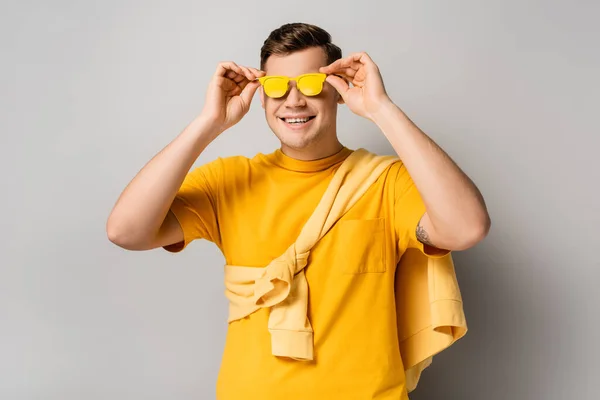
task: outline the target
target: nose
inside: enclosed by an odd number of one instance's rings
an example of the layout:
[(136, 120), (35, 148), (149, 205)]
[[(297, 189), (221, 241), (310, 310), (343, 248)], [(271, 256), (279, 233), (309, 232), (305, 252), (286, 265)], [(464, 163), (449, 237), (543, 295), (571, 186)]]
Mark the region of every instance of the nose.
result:
[(285, 106), (291, 108), (306, 107), (306, 100), (303, 94), (299, 91), (294, 83), (290, 83), (290, 88), (286, 98)]

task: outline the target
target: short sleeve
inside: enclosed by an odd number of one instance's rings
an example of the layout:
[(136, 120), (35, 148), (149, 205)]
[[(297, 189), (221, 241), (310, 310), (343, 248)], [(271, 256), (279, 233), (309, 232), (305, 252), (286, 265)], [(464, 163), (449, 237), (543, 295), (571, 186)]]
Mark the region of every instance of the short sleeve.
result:
[(217, 220), (219, 180), (221, 175), (220, 170), (220, 159), (196, 168), (187, 174), (170, 208), (180, 225), (184, 235), (184, 241), (163, 247), (170, 252), (178, 252), (184, 249), (192, 241), (198, 239), (205, 239), (215, 243), (220, 247), (220, 237)]
[(447, 255), (450, 251), (429, 246), (424, 244), (417, 239), (416, 232), (419, 222), (425, 213), (426, 209), (425, 205), (417, 188), (403, 163), (399, 162), (395, 165), (397, 172), (394, 183), (394, 219), (399, 248), (401, 253), (410, 248), (415, 248), (419, 250), (424, 254), (431, 257), (441, 257)]

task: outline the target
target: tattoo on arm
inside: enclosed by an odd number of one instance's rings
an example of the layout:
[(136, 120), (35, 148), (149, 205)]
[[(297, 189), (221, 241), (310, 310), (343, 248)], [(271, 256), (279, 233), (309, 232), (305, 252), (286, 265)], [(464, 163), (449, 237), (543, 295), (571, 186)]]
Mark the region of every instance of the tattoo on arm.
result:
[(418, 240), (422, 243), (430, 246), (435, 247), (435, 245), (431, 243), (429, 236), (427, 232), (423, 227), (420, 220), (416, 229), (416, 236)]

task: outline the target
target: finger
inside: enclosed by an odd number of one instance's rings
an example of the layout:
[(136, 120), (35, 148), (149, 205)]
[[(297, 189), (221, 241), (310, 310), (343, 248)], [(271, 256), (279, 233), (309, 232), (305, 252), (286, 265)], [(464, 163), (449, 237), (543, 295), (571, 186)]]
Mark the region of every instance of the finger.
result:
[(332, 75), (329, 75), (326, 79), (326, 81), (332, 85), (340, 94), (344, 100), (345, 102), (346, 100), (346, 95), (348, 91), (350, 88), (348, 82), (340, 77)]
[(232, 62), (222, 62), (218, 64), (218, 65), (215, 72), (215, 75), (222, 76), (226, 76), (230, 70), (231, 71), (232, 71), (239, 74), (243, 74), (242, 70), (241, 69), (236, 63)]
[(241, 66), (234, 63), (222, 63), (222, 67), (231, 69), (226, 72), (224, 76), (232, 80), (242, 89), (246, 86), (248, 82), (255, 79), (254, 73), (247, 67)]
[(260, 85), (261, 84), (257, 81), (253, 81), (248, 83), (242, 91), (240, 95), (241, 98), (244, 103), (248, 108), (256, 91)]
[(344, 58), (337, 60), (326, 68), (332, 67), (337, 68), (352, 68), (358, 70), (362, 65), (367, 66), (377, 66), (366, 52), (355, 52), (357, 53), (352, 53), (348, 56)]
[(250, 71), (253, 72), (254, 76), (257, 78), (267, 75), (265, 71), (259, 70), (255, 68), (249, 67)]
[(233, 81), (236, 85), (243, 81), (245, 78), (243, 70), (236, 63), (232, 62), (223, 62), (218, 64), (217, 71), (214, 73), (218, 76), (222, 76)]
[(352, 58), (353, 59), (346, 59), (341, 61), (339, 68), (344, 69), (351, 69), (356, 70), (360, 69), (363, 65), (363, 64), (356, 60)]
[(319, 72), (326, 73), (331, 73), (339, 68), (341, 61), (341, 59), (339, 59), (326, 66), (319, 68)]
[(339, 72), (347, 70), (351, 70), (358, 71), (362, 67), (361, 63), (356, 61), (353, 59), (345, 58), (347, 59), (340, 59), (336, 61), (328, 66), (320, 68), (320, 72), (329, 73)]
[(242, 66), (239, 66), (240, 71), (241, 69), (242, 74), (235, 73), (234, 71), (229, 71), (226, 76), (234, 81), (240, 88), (240, 92), (247, 86), (249, 82), (253, 81), (260, 76), (265, 74), (262, 71), (262, 75), (260, 71), (254, 68)]
[(251, 81), (247, 80), (249, 79), (244, 78), (244, 80), (238, 83), (237, 84), (237, 85), (240, 89), (240, 93)]
[(333, 75), (339, 75), (353, 79), (356, 75), (358, 71), (353, 69), (354, 68), (340, 68), (342, 69), (338, 69), (332, 72)]
[(234, 81), (236, 84), (241, 82), (246, 79), (244, 75), (238, 73), (232, 70), (230, 71), (228, 71), (225, 76), (226, 77)]
[(240, 67), (244, 73), (243, 79), (241, 81), (237, 82), (238, 86), (242, 89), (244, 89), (250, 82), (255, 81), (256, 77), (249, 67), (241, 66)]
[(241, 66), (241, 68), (244, 73), (244, 75), (248, 81), (252, 81), (256, 79), (256, 77), (249, 67)]
[(352, 53), (349, 57), (356, 62), (359, 62), (360, 64), (367, 65), (371, 64), (375, 65), (375, 64), (369, 55), (365, 52), (358, 52), (356, 53)]
[(225, 77), (216, 77), (215, 80), (216, 85), (227, 93), (227, 95), (235, 95), (236, 88), (240, 92), (241, 90), (237, 84), (232, 80)]

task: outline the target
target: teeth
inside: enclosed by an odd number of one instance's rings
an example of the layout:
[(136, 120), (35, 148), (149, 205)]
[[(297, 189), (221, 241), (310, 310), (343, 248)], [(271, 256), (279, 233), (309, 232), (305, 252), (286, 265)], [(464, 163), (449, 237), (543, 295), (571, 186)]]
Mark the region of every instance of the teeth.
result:
[(310, 118), (284, 118), (285, 122), (290, 123), (303, 123), (307, 122)]

